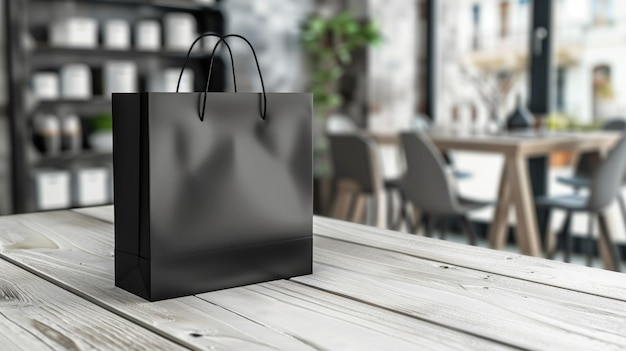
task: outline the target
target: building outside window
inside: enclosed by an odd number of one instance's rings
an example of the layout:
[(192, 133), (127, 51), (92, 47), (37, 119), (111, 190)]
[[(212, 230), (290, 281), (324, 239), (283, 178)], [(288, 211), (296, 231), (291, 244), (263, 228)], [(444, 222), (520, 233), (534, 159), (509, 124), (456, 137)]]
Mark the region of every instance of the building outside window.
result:
[[(528, 93), (528, 51), (530, 43), (529, 30), (532, 21), (530, 8), (531, 2), (527, 0), (461, 0), (439, 2), (438, 35), (437, 99), (438, 111), (437, 122), (443, 125), (461, 124), (465, 130), (476, 124), (483, 128), (491, 118), (500, 118), (500, 123), (513, 108), (516, 95), (521, 95), (524, 102)], [(598, 0), (559, 0), (554, 2), (555, 10), (555, 20), (552, 32), (554, 77), (552, 81), (552, 114), (579, 125), (599, 125), (606, 119), (626, 115), (626, 47), (626, 1)]]

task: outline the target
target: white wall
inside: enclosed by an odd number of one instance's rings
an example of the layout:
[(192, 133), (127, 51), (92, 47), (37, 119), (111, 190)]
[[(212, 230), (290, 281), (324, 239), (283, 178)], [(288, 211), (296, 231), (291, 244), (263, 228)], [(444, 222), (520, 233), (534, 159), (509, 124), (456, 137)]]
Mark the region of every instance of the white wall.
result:
[(368, 129), (383, 133), (392, 132), (408, 128), (413, 117), (416, 105), (415, 81), (417, 73), (416, 68), (417, 59), (415, 34), (417, 27), (417, 2), (402, 0), (368, 0), (368, 10), (370, 17), (379, 27), (382, 33), (383, 41), (379, 46), (369, 48), (367, 61), (368, 91), (367, 95), (368, 111)]
[(558, 27), (558, 35), (555, 43), (556, 47), (571, 47), (578, 53), (574, 63), (567, 66), (565, 87), (566, 113), (584, 123), (592, 122), (594, 117), (592, 75), (593, 68), (599, 65), (607, 65), (611, 67), (611, 80), (616, 99), (609, 108), (617, 114), (626, 115), (626, 63), (623, 59), (626, 54), (626, 41), (622, 38), (626, 37), (626, 1), (621, 0), (611, 1), (612, 5), (611, 14), (614, 21), (612, 25), (600, 27), (593, 27), (593, 21), (592, 0), (559, 0), (556, 15)]
[[(565, 111), (567, 115), (577, 118), (580, 121), (586, 123), (592, 120), (591, 116), (592, 102), (591, 97), (593, 93), (591, 82), (591, 72), (583, 67), (578, 66), (567, 69), (565, 84)], [(588, 84), (583, 83), (588, 81)]]
[[(304, 21), (311, 11), (313, 4), (313, 0), (267, 0), (259, 1), (237, 0), (230, 0), (223, 3), (227, 15), (226, 22), (226, 33), (237, 33), (243, 35), (254, 45), (262, 70), (264, 82), (267, 91), (276, 92), (305, 91), (306, 87), (306, 76), (302, 73), (307, 71), (302, 53), (299, 47), (300, 29)], [(239, 41), (232, 40), (238, 87), (243, 91), (260, 91), (260, 83), (256, 67), (249, 49), (246, 44)], [(258, 30), (260, 26), (264, 29)]]
[(593, 68), (599, 65), (608, 65), (611, 69), (611, 85), (613, 89), (615, 97), (609, 108), (616, 115), (626, 116), (626, 61), (622, 58), (626, 57), (626, 42), (615, 45), (605, 44), (594, 45), (594, 41), (592, 38), (583, 46), (577, 61), (575, 64), (567, 67), (565, 95), (566, 101), (566, 110), (567, 114), (584, 123), (588, 123), (592, 122), (594, 118), (593, 103), (594, 96), (593, 89)]

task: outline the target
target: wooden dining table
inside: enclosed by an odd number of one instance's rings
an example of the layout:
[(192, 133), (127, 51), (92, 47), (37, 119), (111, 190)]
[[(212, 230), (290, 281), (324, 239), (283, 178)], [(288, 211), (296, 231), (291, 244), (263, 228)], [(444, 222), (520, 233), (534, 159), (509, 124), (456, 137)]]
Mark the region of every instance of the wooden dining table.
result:
[[(469, 151), (495, 153), (503, 155), (505, 160), (501, 174), (496, 207), (493, 219), (489, 228), (488, 238), (491, 248), (502, 249), (506, 242), (509, 209), (514, 206), (516, 217), (516, 240), (521, 252), (527, 255), (542, 256), (542, 249), (531, 182), (528, 167), (528, 160), (533, 157), (548, 156), (555, 151), (571, 151), (576, 153), (596, 151), (602, 155), (606, 154), (622, 135), (618, 132), (603, 131), (585, 132), (541, 132), (531, 131), (494, 133), (458, 133), (442, 130), (432, 130), (428, 134), (433, 143), (442, 151)], [(371, 134), (379, 143), (399, 145), (398, 134)], [(600, 247), (606, 268), (612, 269), (615, 265), (610, 261), (606, 244), (601, 242)]]
[(314, 251), (313, 274), (156, 302), (149, 302), (114, 286), (114, 218), (111, 206), (0, 217), (0, 350), (9, 350), (408, 350), (626, 350), (626, 275), (506, 252), (464, 245), (314, 216)]

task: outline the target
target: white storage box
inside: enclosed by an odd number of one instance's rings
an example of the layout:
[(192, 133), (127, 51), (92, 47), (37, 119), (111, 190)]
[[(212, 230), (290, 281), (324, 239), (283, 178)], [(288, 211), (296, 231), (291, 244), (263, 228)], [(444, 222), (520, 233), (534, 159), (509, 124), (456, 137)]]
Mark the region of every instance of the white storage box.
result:
[(33, 95), (37, 98), (41, 100), (57, 100), (59, 97), (59, 77), (57, 73), (51, 72), (38, 72), (33, 74), (32, 81), (32, 87)]
[(103, 167), (91, 167), (89, 168), (76, 168), (74, 171), (74, 204), (77, 206), (92, 206), (105, 204), (109, 202), (109, 172), (107, 168)]
[[(176, 88), (181, 68), (168, 68), (163, 71), (153, 75), (149, 81), (149, 90), (152, 92), (176, 92)], [(194, 92), (194, 73), (190, 68), (186, 68), (183, 74), (181, 81), (179, 92)]]
[(111, 99), (111, 93), (132, 93), (137, 92), (137, 80), (138, 82), (137, 66), (135, 62), (131, 61), (109, 61), (104, 64), (103, 69), (104, 95), (107, 99)]
[(92, 77), (90, 67), (84, 64), (66, 64), (61, 69), (61, 85), (63, 98), (68, 99), (72, 99), (87, 100), (92, 98)]
[(70, 17), (68, 18), (60, 19), (53, 22), (50, 26), (50, 44), (53, 46), (62, 46), (88, 48), (96, 48), (98, 45), (98, 27), (97, 22), (94, 18), (80, 17)]
[(69, 208), (71, 204), (70, 187), (70, 172), (65, 170), (49, 169), (39, 169), (34, 171), (33, 175), (34, 179), (34, 183), (35, 205), (37, 210), (48, 210), (65, 208)]
[(152, 20), (143, 20), (138, 22), (136, 26), (135, 37), (135, 45), (138, 50), (155, 51), (159, 50), (161, 47), (161, 27), (158, 21)]
[(127, 50), (131, 48), (130, 41), (130, 27), (127, 21), (115, 19), (113, 20), (109, 20), (105, 23), (104, 34), (104, 47), (111, 49)]
[(195, 17), (193, 15), (185, 13), (170, 13), (164, 16), (165, 46), (167, 50), (178, 51), (187, 51), (197, 36), (196, 21)]

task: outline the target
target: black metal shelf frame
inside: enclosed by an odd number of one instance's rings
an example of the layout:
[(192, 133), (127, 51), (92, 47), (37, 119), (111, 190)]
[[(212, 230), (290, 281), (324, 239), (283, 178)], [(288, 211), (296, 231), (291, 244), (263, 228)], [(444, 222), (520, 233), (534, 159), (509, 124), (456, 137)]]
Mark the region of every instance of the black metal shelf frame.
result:
[(93, 163), (112, 162), (112, 152), (90, 150), (75, 154), (67, 153), (51, 156), (44, 156), (35, 163), (37, 167), (61, 167), (69, 164), (84, 163)]
[[(133, 7), (142, 6), (149, 6), (156, 7), (168, 10), (202, 11), (212, 10), (215, 11), (220, 11), (220, 4), (216, 1), (212, 4), (205, 4), (199, 1), (185, 0), (82, 0), (82, 2), (89, 3), (93, 3), (113, 5), (121, 5)], [(55, 0), (60, 1), (62, 0)]]
[[(33, 55), (58, 55), (60, 56), (65, 55), (98, 56), (115, 57), (135, 58), (146, 57), (161, 57), (185, 60), (186, 52), (180, 51), (168, 51), (160, 50), (156, 51), (138, 50), (134, 49), (124, 50), (111, 49), (98, 47), (96, 48), (77, 48), (71, 47), (38, 45), (32, 52)], [(211, 52), (193, 51), (189, 57), (192, 60), (208, 60), (211, 56)]]

